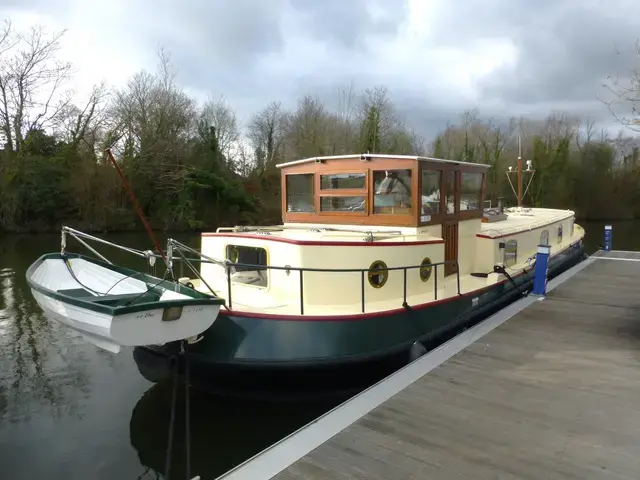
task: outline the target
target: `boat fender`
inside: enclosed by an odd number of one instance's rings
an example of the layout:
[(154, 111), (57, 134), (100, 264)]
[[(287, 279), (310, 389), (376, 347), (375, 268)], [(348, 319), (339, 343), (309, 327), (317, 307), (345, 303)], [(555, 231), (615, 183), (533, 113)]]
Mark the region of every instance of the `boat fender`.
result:
[(426, 347), (421, 343), (417, 341), (415, 341), (412, 345), (409, 352), (410, 362), (416, 360), (425, 354), (427, 351)]
[(189, 277), (182, 277), (178, 279), (178, 282), (188, 287), (189, 288), (194, 289), (194, 286)]
[(154, 266), (156, 262), (156, 258), (154, 252), (150, 250), (147, 250), (143, 252), (143, 253), (147, 259), (150, 266), (152, 267)]

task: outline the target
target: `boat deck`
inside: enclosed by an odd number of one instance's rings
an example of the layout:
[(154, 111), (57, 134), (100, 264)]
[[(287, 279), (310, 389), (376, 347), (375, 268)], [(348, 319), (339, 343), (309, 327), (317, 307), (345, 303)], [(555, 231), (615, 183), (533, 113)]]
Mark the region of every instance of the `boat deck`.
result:
[(223, 479), (387, 479), (585, 479), (590, 478), (637, 479), (640, 468), (640, 409), (636, 408), (640, 397), (640, 300), (637, 293), (640, 282), (640, 253), (600, 252), (548, 283), (549, 293), (544, 300), (529, 295), (439, 347), (225, 475)]

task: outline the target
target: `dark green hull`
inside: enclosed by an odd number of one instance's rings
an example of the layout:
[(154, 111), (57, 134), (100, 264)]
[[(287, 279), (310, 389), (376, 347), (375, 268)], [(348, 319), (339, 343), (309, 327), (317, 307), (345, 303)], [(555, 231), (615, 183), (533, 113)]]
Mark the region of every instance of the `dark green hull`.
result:
[[(323, 388), (328, 382), (333, 389), (360, 389), (405, 364), (411, 359), (412, 347), (417, 342), (429, 349), (461, 329), (480, 320), (523, 295), (532, 283), (534, 270), (530, 268), (513, 278), (514, 282), (508, 281), (466, 294), (419, 306), (372, 314), (337, 318), (311, 318), (283, 319), (241, 315), (221, 310), (219, 318), (205, 334), (203, 340), (189, 347), (191, 368), (194, 376), (204, 384), (215, 385), (217, 391), (228, 389), (233, 392), (244, 387), (251, 390)], [(142, 347), (134, 353), (141, 373), (151, 381), (158, 380), (167, 374), (166, 356), (175, 352), (175, 345), (159, 347)], [(549, 262), (549, 276), (553, 277), (579, 262), (584, 256), (583, 242), (578, 242), (563, 252), (552, 257)]]

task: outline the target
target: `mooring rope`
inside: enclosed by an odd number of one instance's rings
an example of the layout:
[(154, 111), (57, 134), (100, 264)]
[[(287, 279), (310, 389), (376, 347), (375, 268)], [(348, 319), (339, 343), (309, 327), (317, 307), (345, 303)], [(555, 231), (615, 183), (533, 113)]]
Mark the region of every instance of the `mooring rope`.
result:
[(167, 448), (165, 462), (165, 472), (164, 472), (166, 480), (169, 480), (172, 457), (172, 452), (174, 432), (177, 398), (177, 390), (179, 371), (179, 357), (174, 355), (175, 362), (173, 376), (173, 384), (170, 416)]
[(188, 354), (185, 341), (181, 339), (180, 346), (180, 352), (173, 357), (175, 360), (175, 366), (173, 374), (173, 383), (170, 418), (167, 449), (165, 463), (165, 479), (169, 480), (172, 461), (172, 454), (177, 404), (177, 392), (179, 373), (179, 362), (181, 358), (184, 362), (185, 404), (185, 447), (186, 451), (185, 466), (187, 480), (199, 480), (199, 476), (191, 478), (190, 470), (191, 458), (191, 447), (190, 442), (191, 438), (190, 431), (190, 378)]

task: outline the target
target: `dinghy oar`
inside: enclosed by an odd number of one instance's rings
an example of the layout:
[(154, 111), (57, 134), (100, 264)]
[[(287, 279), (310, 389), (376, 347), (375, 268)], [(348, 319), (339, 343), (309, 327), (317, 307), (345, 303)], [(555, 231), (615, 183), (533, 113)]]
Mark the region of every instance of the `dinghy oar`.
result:
[(138, 216), (139, 216), (157, 251), (159, 251), (163, 260), (166, 264), (166, 257), (155, 236), (139, 204), (135, 195), (113, 155), (110, 148), (106, 148), (105, 153), (115, 168), (124, 186), (128, 193), (133, 204), (136, 209)]

